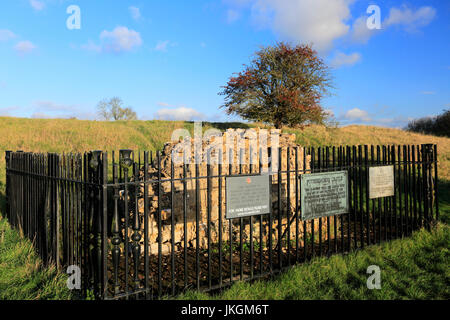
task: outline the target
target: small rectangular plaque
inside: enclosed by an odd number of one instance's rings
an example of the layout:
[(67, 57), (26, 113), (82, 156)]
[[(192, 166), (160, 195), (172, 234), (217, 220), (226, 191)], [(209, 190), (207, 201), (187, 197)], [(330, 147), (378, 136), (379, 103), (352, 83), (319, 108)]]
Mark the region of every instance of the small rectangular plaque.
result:
[(253, 176), (248, 176), (226, 177), (226, 218), (230, 219), (256, 215), (266, 214), (271, 212), (270, 181), (270, 175), (257, 175)]
[(394, 194), (394, 167), (392, 166), (369, 167), (369, 198), (372, 199), (393, 196)]
[(334, 172), (330, 172), (307, 174), (301, 175), (301, 212), (302, 220), (309, 220), (317, 218), (341, 214), (348, 213), (349, 209), (348, 184), (348, 175), (347, 171), (338, 171)]

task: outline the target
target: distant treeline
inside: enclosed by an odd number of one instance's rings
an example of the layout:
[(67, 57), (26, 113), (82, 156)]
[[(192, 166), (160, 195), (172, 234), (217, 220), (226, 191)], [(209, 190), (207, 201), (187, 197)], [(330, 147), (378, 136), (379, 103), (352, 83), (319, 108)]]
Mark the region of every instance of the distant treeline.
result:
[(444, 110), (443, 114), (441, 114), (435, 117), (426, 117), (413, 120), (409, 122), (406, 128), (407, 131), (415, 132), (425, 134), (429, 134), (439, 136), (443, 136), (450, 137), (450, 110)]

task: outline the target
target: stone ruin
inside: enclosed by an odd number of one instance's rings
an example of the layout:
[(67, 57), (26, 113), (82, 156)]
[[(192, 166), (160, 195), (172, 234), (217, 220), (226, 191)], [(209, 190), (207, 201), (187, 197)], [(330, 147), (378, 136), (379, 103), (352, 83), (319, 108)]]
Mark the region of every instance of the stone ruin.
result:
[[(158, 250), (158, 197), (161, 210), (161, 230), (162, 254), (169, 254), (174, 240), (175, 250), (182, 250), (185, 240), (188, 248), (196, 248), (196, 212), (198, 204), (199, 216), (199, 248), (207, 248), (208, 182), (207, 176), (208, 172), (207, 164), (209, 159), (210, 169), (209, 189), (210, 193), (210, 235), (211, 243), (218, 243), (219, 235), (219, 208), (221, 208), (222, 224), (222, 241), (229, 241), (229, 220), (225, 219), (226, 212), (225, 177), (219, 178), (219, 163), (222, 159), (222, 175), (231, 175), (264, 172), (272, 175), (272, 226), (269, 225), (267, 215), (263, 215), (263, 240), (265, 244), (269, 234), (269, 227), (272, 227), (272, 243), (276, 244), (278, 235), (278, 219), (279, 215), (278, 200), (278, 147), (281, 148), (282, 230), (287, 228), (288, 176), (285, 172), (288, 168), (287, 158), (289, 159), (290, 201), (289, 216), (291, 220), (295, 216), (296, 202), (295, 153), (297, 153), (297, 170), (310, 170), (310, 156), (304, 157), (304, 149), (295, 143), (295, 134), (280, 134), (279, 130), (245, 129), (229, 129), (221, 135), (215, 135), (197, 140), (189, 137), (165, 144), (160, 156), (161, 180), (170, 180), (161, 182), (160, 192), (158, 196), (158, 182), (153, 182), (148, 184), (149, 208), (149, 225), (148, 234), (150, 254), (156, 254)], [(255, 243), (260, 241), (260, 229), (259, 217), (243, 217), (245, 239), (248, 243), (250, 232), (250, 219), (253, 219), (253, 235)], [(148, 180), (158, 180), (158, 159), (153, 159), (148, 168)], [(185, 166), (186, 173), (186, 221), (187, 233), (184, 235), (184, 203), (183, 199), (184, 187), (183, 179)], [(138, 206), (141, 219), (144, 214), (144, 188), (141, 184)], [(232, 233), (233, 241), (239, 241), (239, 219), (233, 219)], [(295, 239), (296, 225), (294, 221), (291, 225), (291, 240)], [(196, 167), (198, 167), (198, 194), (199, 202), (196, 201), (196, 180)], [(219, 179), (222, 179), (222, 200), (219, 204)], [(174, 219), (174, 239), (171, 238), (171, 228), (172, 214)], [(140, 179), (144, 179), (144, 168), (140, 168)], [(191, 163), (185, 164), (179, 160), (190, 159)], [(173, 184), (173, 200), (170, 179), (174, 179)], [(299, 223), (299, 233), (303, 228), (303, 223)], [(132, 235), (131, 225), (128, 233)], [(298, 190), (298, 199), (300, 199), (300, 190)], [(196, 158), (198, 165), (193, 163)]]

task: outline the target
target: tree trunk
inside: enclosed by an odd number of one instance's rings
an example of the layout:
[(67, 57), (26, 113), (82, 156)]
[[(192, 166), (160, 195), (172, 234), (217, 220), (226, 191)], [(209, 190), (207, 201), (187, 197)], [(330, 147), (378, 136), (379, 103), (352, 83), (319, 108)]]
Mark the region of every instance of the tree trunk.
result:
[(281, 130), (283, 126), (281, 122), (275, 122), (274, 124), (275, 128)]

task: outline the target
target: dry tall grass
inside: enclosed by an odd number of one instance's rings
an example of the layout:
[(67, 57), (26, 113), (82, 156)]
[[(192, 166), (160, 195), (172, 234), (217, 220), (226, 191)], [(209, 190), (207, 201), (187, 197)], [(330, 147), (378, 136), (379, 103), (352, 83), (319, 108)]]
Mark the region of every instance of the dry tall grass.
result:
[[(0, 117), (0, 185), (4, 180), (5, 173), (4, 150), (18, 150), (40, 152), (81, 152), (89, 150), (104, 150), (108, 151), (126, 148), (137, 150), (160, 150), (165, 142), (169, 141), (173, 130), (180, 128), (187, 128), (192, 134), (193, 126), (192, 122), (174, 121), (119, 121), (115, 122), (50, 119), (31, 119), (4, 117)], [(450, 180), (450, 139), (407, 132), (402, 130), (370, 126), (350, 126), (339, 128), (327, 128), (320, 126), (311, 126), (303, 130), (295, 129), (285, 129), (284, 131), (297, 134), (297, 143), (306, 146), (344, 145), (373, 144), (411, 144), (434, 143), (438, 144), (439, 162), (439, 173), (441, 178)], [(214, 127), (223, 129), (229, 126), (235, 127), (242, 126), (253, 127), (257, 125), (240, 124), (206, 123), (204, 129)]]
[(357, 145), (361, 144), (376, 145), (396, 145), (413, 144), (417, 145), (430, 143), (437, 144), (438, 152), (438, 166), (440, 179), (450, 180), (450, 138), (432, 136), (409, 132), (397, 129), (369, 126), (352, 125), (340, 128), (326, 128), (322, 126), (313, 126), (309, 127), (304, 130), (293, 130), (291, 129), (285, 130), (297, 134), (297, 142), (304, 146), (315, 145)]

